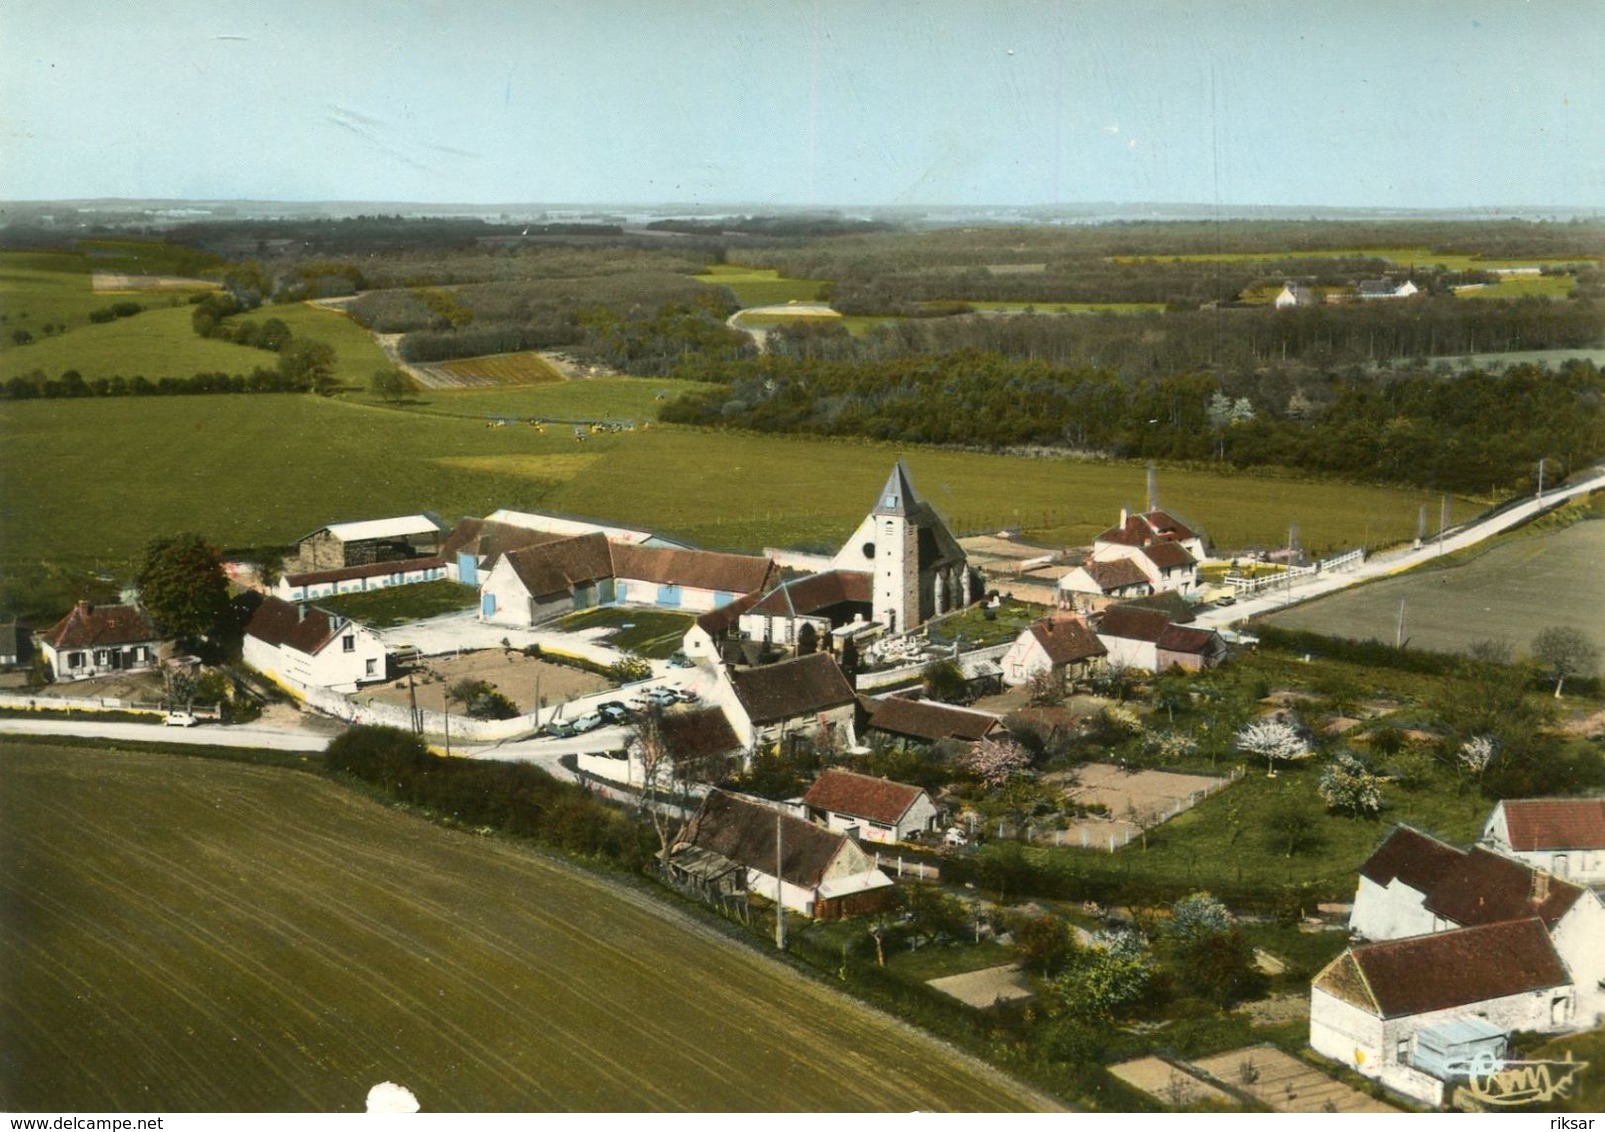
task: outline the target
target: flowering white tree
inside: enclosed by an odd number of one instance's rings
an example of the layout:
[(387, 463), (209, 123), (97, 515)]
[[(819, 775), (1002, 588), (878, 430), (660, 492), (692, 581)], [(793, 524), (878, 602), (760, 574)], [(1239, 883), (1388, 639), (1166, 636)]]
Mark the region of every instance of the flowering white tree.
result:
[(1292, 725), (1280, 721), (1267, 719), (1250, 722), (1235, 735), (1234, 745), (1237, 750), (1266, 758), (1268, 762), (1268, 775), (1274, 777), (1276, 761), (1293, 761), (1310, 757), (1312, 753), (1304, 739)]
[(1492, 762), (1497, 752), (1497, 746), (1494, 739), (1488, 736), (1475, 736), (1462, 743), (1456, 755), (1459, 764), (1474, 775), (1480, 776)]
[(961, 762), (962, 768), (976, 775), (987, 788), (997, 788), (1028, 769), (1030, 764), (1030, 756), (1018, 743), (1008, 739), (983, 739), (975, 744)]
[(1316, 790), (1329, 808), (1350, 813), (1359, 817), (1372, 817), (1381, 811), (1383, 803), (1382, 788), (1383, 778), (1373, 773), (1357, 756), (1347, 751), (1341, 751), (1322, 773)]

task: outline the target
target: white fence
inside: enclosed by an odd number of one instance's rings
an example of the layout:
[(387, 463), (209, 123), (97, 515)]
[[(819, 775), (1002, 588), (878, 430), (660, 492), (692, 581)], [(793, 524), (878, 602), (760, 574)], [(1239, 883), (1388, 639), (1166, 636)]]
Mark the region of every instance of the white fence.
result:
[(1228, 574), (1223, 581), (1240, 595), (1257, 593), (1269, 589), (1294, 586), (1299, 580), (1325, 572), (1340, 570), (1357, 564), (1364, 560), (1363, 549), (1354, 549), (1310, 565), (1302, 566), (1290, 566), (1283, 572), (1253, 576), (1238, 574)]
[(893, 668), (860, 673), (856, 680), (856, 689), (860, 691), (871, 691), (878, 688), (892, 686), (920, 676), (933, 661), (944, 659), (956, 659), (968, 679), (978, 675), (976, 671), (980, 661), (998, 661), (1011, 647), (1012, 642), (963, 653), (956, 658), (936, 656), (928, 657), (914, 663)]
[[(164, 704), (100, 696), (75, 697), (50, 694), (28, 693), (0, 693), (0, 707), (45, 711), (115, 711), (138, 712), (165, 716), (169, 710)], [(221, 718), (221, 708), (216, 705), (195, 705), (187, 710), (199, 718), (210, 719)]]

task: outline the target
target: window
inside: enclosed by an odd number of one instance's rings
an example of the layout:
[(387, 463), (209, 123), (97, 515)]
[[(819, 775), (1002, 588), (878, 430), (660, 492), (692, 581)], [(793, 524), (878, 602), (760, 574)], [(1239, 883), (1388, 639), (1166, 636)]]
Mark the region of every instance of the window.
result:
[(1551, 1025), (1563, 1025), (1568, 1021), (1570, 1013), (1570, 996), (1562, 994), (1554, 997), (1551, 1003)]
[(1396, 1060), (1399, 1065), (1408, 1065), (1410, 1062), (1409, 1058), (1410, 1052), (1410, 1038), (1407, 1036), (1398, 1039), (1396, 1045)]
[(365, 674), (371, 677), (377, 675), (377, 659), (370, 658), (366, 660)]
[(1569, 872), (1569, 859), (1567, 854), (1554, 854), (1552, 861), (1551, 873), (1560, 878), (1564, 878), (1568, 876)]
[(102, 666), (107, 664), (109, 660), (109, 655), (107, 650), (95, 650), (94, 655), (96, 666)]
[(67, 655), (67, 667), (70, 669), (77, 669), (83, 667), (85, 654), (81, 652), (72, 652)]
[(356, 651), (355, 644), (355, 638), (353, 634), (348, 634), (342, 638), (342, 648), (345, 653), (352, 653)]

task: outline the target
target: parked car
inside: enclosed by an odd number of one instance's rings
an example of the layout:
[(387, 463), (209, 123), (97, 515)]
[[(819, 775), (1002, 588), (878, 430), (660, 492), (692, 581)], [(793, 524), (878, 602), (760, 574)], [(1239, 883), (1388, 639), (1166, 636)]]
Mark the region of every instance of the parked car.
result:
[(164, 726), (192, 727), (199, 723), (199, 719), (192, 711), (170, 711), (165, 715)]
[(591, 713), (573, 721), (572, 725), (576, 733), (586, 733), (597, 729), (603, 726), (605, 721), (600, 714)]
[(543, 728), (541, 734), (545, 736), (557, 738), (570, 738), (577, 734), (574, 724), (569, 721), (561, 721), (549, 724)]
[(618, 724), (627, 722), (632, 713), (627, 705), (619, 701), (608, 701), (597, 706), (597, 714), (601, 715), (609, 723)]
[(1217, 606), (1224, 607), (1234, 605), (1237, 599), (1235, 595), (1229, 594), (1217, 598), (1214, 603)]
[(689, 659), (683, 652), (676, 652), (669, 658), (668, 663), (670, 667), (679, 668), (689, 668), (694, 667), (694, 662)]
[(646, 698), (652, 703), (660, 707), (667, 707), (680, 702), (677, 690), (669, 688), (657, 688), (646, 693)]

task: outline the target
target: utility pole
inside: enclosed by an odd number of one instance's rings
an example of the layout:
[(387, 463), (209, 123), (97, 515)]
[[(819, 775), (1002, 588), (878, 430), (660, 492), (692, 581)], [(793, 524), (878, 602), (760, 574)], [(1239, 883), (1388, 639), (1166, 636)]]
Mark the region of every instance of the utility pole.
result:
[(421, 716), (418, 706), (412, 671), (408, 671), (408, 688), (410, 703), (410, 716), (411, 726), (414, 734), (421, 734), (423, 729)]
[(786, 933), (785, 910), (783, 900), (783, 827), (784, 815), (777, 811), (776, 818), (776, 940), (777, 950), (784, 951), (786, 947)]
[(1404, 637), (1406, 600), (1402, 597), (1400, 600), (1397, 620), (1396, 635), (1396, 648), (1403, 650)]
[(1439, 554), (1444, 553), (1444, 537), (1449, 520), (1450, 506), (1448, 494), (1444, 494), (1441, 503), (1439, 540)]
[(449, 714), (449, 703), (450, 697), (443, 692), (443, 705), (445, 744), (445, 753), (448, 758), (451, 756), (451, 744)]
[(1537, 498), (1541, 500), (1543, 496), (1544, 484), (1545, 465), (1546, 461), (1544, 457), (1541, 457), (1539, 462), (1538, 471), (1538, 477)]

